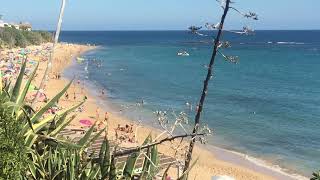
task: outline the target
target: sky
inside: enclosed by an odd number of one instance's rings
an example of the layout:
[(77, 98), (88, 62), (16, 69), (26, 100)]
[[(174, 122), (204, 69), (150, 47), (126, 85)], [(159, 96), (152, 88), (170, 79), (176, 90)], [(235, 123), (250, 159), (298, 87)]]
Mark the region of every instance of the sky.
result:
[[(67, 0), (62, 30), (184, 30), (191, 25), (201, 26), (207, 22), (212, 23), (217, 23), (222, 12), (218, 3), (214, 0), (109, 0)], [(242, 29), (243, 26), (249, 26), (255, 29), (274, 30), (297, 29), (320, 29), (320, 14), (319, 10), (320, 4), (320, 0), (233, 0), (235, 3), (231, 5), (244, 12), (250, 11), (255, 12), (259, 15), (259, 21), (253, 21), (244, 18), (234, 11), (230, 11), (225, 28), (232, 29)], [(0, 13), (5, 21), (10, 22), (15, 22), (26, 21), (32, 23), (33, 29), (50, 30), (54, 30), (57, 22), (61, 4), (61, 0), (0, 0)]]

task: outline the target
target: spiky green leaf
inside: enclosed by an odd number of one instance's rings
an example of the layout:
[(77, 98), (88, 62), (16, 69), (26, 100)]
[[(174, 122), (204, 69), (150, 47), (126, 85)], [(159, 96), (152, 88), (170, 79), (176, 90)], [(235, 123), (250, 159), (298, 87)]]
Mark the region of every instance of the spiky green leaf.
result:
[(25, 85), (23, 90), (19, 95), (17, 99), (17, 104), (21, 105), (21, 104), (24, 100), (25, 98), (31, 83), (33, 79), (35, 74), (36, 74), (37, 69), (39, 65), (39, 64), (38, 62), (34, 69), (28, 80)]
[(57, 99), (60, 99), (70, 86), (72, 82), (71, 80), (64, 88), (62, 91), (61, 91), (55, 96), (43, 107), (36, 113), (34, 115), (31, 119), (31, 120), (33, 123), (39, 120), (40, 117), (51, 107), (59, 100)]
[(128, 158), (125, 165), (123, 172), (124, 177), (127, 179), (133, 178), (132, 177), (134, 170), (135, 165), (138, 158), (140, 154), (140, 152), (134, 152), (136, 153), (132, 153)]
[(13, 89), (12, 92), (10, 99), (10, 101), (15, 102), (16, 102), (17, 98), (19, 94), (20, 89), (22, 82), (26, 66), (26, 64), (27, 60), (24, 60), (24, 62), (21, 67), (20, 72), (17, 79)]

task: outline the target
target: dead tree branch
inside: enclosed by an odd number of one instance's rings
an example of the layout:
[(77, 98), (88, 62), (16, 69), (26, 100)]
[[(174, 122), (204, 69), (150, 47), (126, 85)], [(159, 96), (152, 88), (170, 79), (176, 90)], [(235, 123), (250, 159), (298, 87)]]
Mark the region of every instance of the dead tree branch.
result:
[[(204, 103), (207, 94), (209, 82), (212, 76), (212, 72), (214, 63), (217, 53), (220, 42), (220, 40), (225, 19), (227, 15), (229, 8), (230, 0), (226, 0), (224, 9), (223, 14), (221, 18), (220, 24), (221, 28), (219, 28), (216, 37), (214, 41), (214, 46), (212, 54), (208, 68), (207, 74), (205, 79), (201, 96), (198, 106), (198, 109), (195, 118), (194, 125), (193, 134), (196, 134), (200, 123), (200, 118)], [(185, 160), (184, 172), (186, 172), (189, 168), (192, 157), (193, 150), (196, 140), (193, 138), (191, 142), (190, 141), (189, 149), (187, 153), (187, 156)]]
[(204, 136), (207, 134), (203, 133), (195, 133), (191, 134), (187, 134), (174, 136), (165, 138), (158, 141), (141, 146), (135, 148), (122, 150), (115, 152), (116, 153), (112, 156), (117, 157), (127, 155), (132, 153), (142, 151), (140, 150), (146, 149), (153, 146), (161, 144), (165, 142), (172, 141), (176, 139), (190, 137), (194, 138), (194, 142), (195, 140), (195, 138), (193, 137), (200, 136)]

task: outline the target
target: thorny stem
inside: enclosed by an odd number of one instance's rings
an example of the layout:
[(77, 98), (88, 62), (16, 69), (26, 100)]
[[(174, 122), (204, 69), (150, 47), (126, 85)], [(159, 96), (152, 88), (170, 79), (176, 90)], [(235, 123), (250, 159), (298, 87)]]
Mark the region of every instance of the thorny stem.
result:
[[(219, 28), (218, 32), (214, 41), (214, 47), (210, 61), (208, 68), (207, 74), (205, 79), (201, 96), (198, 106), (198, 109), (195, 118), (195, 122), (193, 132), (192, 134), (195, 134), (192, 136), (195, 137), (200, 123), (200, 118), (204, 103), (207, 94), (208, 86), (210, 80), (212, 75), (212, 71), (216, 55), (217, 55), (218, 48), (220, 40), (225, 19), (227, 15), (229, 8), (230, 0), (226, 0), (226, 2), (223, 14), (221, 18), (220, 25), (221, 23), (221, 28)], [(192, 157), (193, 149), (196, 141), (195, 138), (193, 138), (190, 142), (189, 147), (189, 151), (188, 149), (186, 160), (185, 158), (185, 163), (183, 172), (186, 172), (189, 168)]]

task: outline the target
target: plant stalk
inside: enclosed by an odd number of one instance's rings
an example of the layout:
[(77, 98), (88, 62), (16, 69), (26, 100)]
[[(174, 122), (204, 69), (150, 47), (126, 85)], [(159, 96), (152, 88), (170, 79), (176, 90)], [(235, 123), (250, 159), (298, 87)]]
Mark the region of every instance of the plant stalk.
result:
[[(212, 73), (213, 67), (217, 53), (219, 44), (223, 29), (224, 22), (228, 12), (229, 8), (230, 0), (226, 0), (226, 4), (225, 5), (223, 14), (220, 21), (220, 27), (218, 30), (218, 32), (214, 41), (214, 46), (212, 54), (208, 68), (207, 74), (205, 79), (201, 96), (198, 106), (197, 112), (195, 118), (194, 124), (194, 128), (192, 134), (195, 135), (197, 131), (200, 124), (200, 119), (204, 104), (205, 99), (208, 91), (208, 85), (210, 80), (212, 76)], [(196, 141), (193, 137), (190, 142), (188, 151), (187, 156), (185, 160), (185, 164), (184, 167), (183, 172), (186, 172), (189, 168), (191, 162), (193, 150)]]
[(38, 97), (39, 99), (40, 94), (40, 90), (44, 88), (49, 78), (49, 72), (51, 71), (52, 67), (52, 61), (54, 54), (55, 47), (58, 42), (61, 29), (62, 21), (63, 18), (66, 1), (67, 0), (62, 0), (62, 2), (60, 10), (59, 18), (57, 23), (57, 27), (56, 30), (53, 44), (52, 49), (50, 53), (50, 57), (49, 57), (47, 65), (42, 79), (40, 85), (38, 89), (35, 97), (32, 102), (31, 107), (35, 107), (34, 106), (37, 102)]

